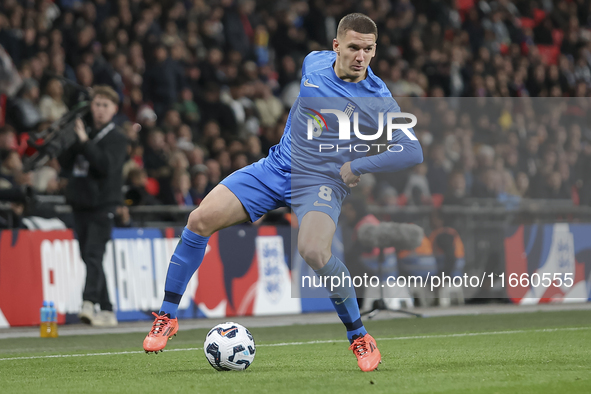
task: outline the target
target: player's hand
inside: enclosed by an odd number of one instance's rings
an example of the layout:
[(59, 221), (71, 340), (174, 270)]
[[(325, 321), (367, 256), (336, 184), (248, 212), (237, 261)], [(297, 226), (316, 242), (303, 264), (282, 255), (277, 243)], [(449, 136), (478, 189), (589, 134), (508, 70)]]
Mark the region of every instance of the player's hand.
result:
[(83, 123), (81, 119), (79, 117), (75, 122), (75, 131), (81, 143), (85, 143), (89, 138), (87, 134)]
[(344, 183), (350, 187), (354, 187), (358, 184), (360, 177), (361, 176), (354, 175), (351, 170), (351, 163), (350, 161), (343, 164), (343, 165), (340, 169), (340, 174)]

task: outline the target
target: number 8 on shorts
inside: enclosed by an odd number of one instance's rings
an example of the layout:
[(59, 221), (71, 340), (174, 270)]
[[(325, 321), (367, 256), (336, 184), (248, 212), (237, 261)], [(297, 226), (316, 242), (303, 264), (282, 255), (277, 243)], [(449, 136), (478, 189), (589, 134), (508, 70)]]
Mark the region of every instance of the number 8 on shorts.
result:
[(320, 186), (320, 190), (317, 196), (326, 201), (330, 201), (332, 200), (332, 196), (331, 196), (333, 191), (332, 189), (326, 186)]

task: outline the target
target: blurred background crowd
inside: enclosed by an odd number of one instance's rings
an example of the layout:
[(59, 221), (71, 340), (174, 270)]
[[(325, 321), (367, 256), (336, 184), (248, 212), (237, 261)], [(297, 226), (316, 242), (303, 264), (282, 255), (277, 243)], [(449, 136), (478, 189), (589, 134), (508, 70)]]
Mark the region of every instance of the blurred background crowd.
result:
[[(24, 147), (21, 136), (28, 129), (42, 130), (76, 104), (78, 88), (67, 81), (86, 87), (101, 84), (113, 86), (122, 101), (115, 121), (124, 127), (129, 143), (129, 157), (124, 169), (128, 205), (196, 205), (224, 176), (265, 156), (269, 148), (280, 141), (290, 107), (299, 93), (302, 59), (312, 50), (331, 49), (339, 18), (350, 12), (363, 12), (377, 22), (379, 32), (377, 54), (370, 65), (398, 100), (404, 112), (414, 113), (420, 121), (415, 129), (423, 147), (425, 163), (393, 177), (363, 175), (359, 190), (370, 201), (384, 205), (424, 205), (463, 204), (466, 198), (486, 198), (510, 201), (521, 198), (563, 199), (591, 205), (591, 133), (588, 118), (591, 88), (591, 0), (476, 1), (472, 0), (311, 0), (307, 1), (269, 0), (97, 0), (91, 1), (3, 0), (0, 5), (0, 55), (5, 70), (11, 62), (18, 76), (2, 83), (5, 124), (0, 130), (0, 188), (30, 183), (41, 194), (61, 194), (65, 186), (56, 160), (31, 174), (23, 174), (21, 157)], [(10, 103), (20, 102), (20, 111), (11, 110)]]

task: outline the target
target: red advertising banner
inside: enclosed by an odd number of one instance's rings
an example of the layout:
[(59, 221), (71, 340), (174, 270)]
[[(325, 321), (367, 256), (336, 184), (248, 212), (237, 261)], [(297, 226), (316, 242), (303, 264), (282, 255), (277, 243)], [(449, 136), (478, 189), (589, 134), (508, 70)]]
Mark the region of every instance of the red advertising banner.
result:
[[(180, 318), (217, 317), (244, 315), (267, 315), (332, 310), (332, 306), (327, 298), (305, 299), (291, 298), (291, 228), (274, 226), (244, 226), (222, 230), (211, 237), (201, 266), (189, 283), (180, 304), (179, 313)], [(80, 257), (78, 243), (71, 230), (49, 231), (5, 230), (0, 232), (0, 327), (38, 325), (40, 321), (40, 309), (44, 300), (54, 301), (61, 324), (65, 323), (66, 315), (75, 315), (79, 312), (87, 269)], [(111, 300), (120, 321), (151, 320), (151, 311), (158, 311), (164, 295), (164, 284), (168, 265), (182, 229), (130, 228), (120, 229), (113, 229), (112, 240), (107, 245), (103, 263)]]
[[(35, 325), (40, 323), (40, 307), (43, 301), (43, 278), (41, 266), (41, 243), (46, 240), (73, 240), (73, 234), (71, 230), (48, 231), (48, 232), (20, 230), (5, 230), (0, 233), (0, 313), (11, 326)], [(47, 279), (50, 283), (54, 282), (57, 273), (50, 269), (47, 273)], [(60, 323), (64, 322), (64, 316), (60, 315)]]

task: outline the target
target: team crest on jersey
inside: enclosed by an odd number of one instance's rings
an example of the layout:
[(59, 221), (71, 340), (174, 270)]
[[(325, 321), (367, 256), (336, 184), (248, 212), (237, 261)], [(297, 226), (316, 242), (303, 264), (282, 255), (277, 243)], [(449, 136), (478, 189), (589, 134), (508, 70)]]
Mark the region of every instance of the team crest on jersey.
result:
[(343, 112), (344, 112), (347, 117), (350, 118), (356, 108), (354, 104), (350, 102), (348, 102)]

